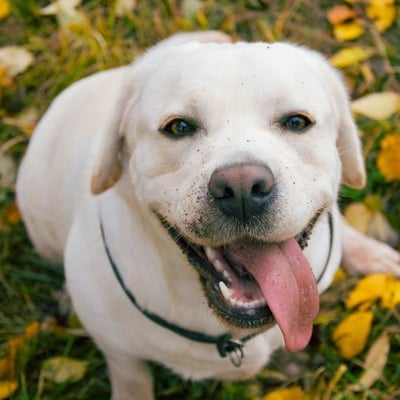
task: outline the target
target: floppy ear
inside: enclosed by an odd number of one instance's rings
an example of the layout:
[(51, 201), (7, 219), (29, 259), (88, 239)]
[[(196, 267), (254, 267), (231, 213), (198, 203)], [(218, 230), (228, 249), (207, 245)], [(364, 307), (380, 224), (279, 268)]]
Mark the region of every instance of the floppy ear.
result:
[(353, 188), (363, 188), (366, 182), (366, 175), (362, 150), (357, 128), (352, 117), (349, 100), (346, 97), (345, 101), (341, 102), (342, 106), (339, 106), (339, 116), (340, 120), (339, 131), (337, 142), (337, 146), (342, 164), (342, 183)]
[(105, 127), (101, 135), (98, 147), (95, 161), (93, 166), (91, 180), (91, 192), (94, 194), (100, 194), (114, 185), (120, 179), (122, 172), (121, 157), (121, 153), (123, 141), (122, 129), (125, 109), (131, 92), (127, 87), (123, 87), (118, 99), (114, 107), (113, 114), (109, 122)]

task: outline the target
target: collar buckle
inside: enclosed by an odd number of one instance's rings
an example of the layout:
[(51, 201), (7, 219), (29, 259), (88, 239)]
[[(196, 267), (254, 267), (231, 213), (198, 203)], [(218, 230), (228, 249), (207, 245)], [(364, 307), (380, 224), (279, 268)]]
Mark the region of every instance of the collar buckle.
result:
[(242, 363), (242, 359), (244, 358), (243, 346), (243, 342), (238, 339), (233, 339), (229, 333), (220, 337), (217, 342), (217, 348), (219, 353), (222, 358), (228, 356), (232, 364), (236, 367), (240, 367)]

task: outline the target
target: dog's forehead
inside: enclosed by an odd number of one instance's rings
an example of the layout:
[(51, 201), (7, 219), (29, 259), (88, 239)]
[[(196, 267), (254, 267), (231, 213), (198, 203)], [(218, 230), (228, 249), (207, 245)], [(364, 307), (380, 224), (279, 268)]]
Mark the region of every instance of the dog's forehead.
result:
[(322, 77), (319, 70), (324, 67), (325, 62), (321, 56), (315, 52), (297, 46), (284, 43), (269, 44), (265, 43), (246, 43), (240, 42), (235, 44), (229, 43), (218, 44), (210, 43), (191, 43), (163, 48), (156, 56), (156, 62), (157, 68), (153, 70), (153, 79), (169, 79), (187, 86), (195, 85), (197, 79), (201, 80), (203, 85), (219, 82), (236, 81), (240, 84), (248, 83), (255, 80), (260, 84), (264, 83), (270, 85), (277, 82), (281, 85), (299, 83), (303, 85), (318, 83)]
[(331, 109), (331, 96), (328, 87), (329, 77), (332, 73), (325, 60), (318, 53), (293, 45), (282, 43), (273, 44), (259, 43), (214, 44), (202, 43), (190, 43), (182, 45), (167, 47), (155, 50), (144, 64), (145, 75), (140, 78), (142, 88), (140, 92), (143, 117), (152, 109), (152, 118), (156, 115), (185, 114), (185, 109), (188, 104), (198, 109), (213, 110), (218, 113), (225, 109), (230, 111), (250, 109), (264, 111), (267, 107), (271, 113), (282, 113), (296, 111), (306, 111), (320, 113)]

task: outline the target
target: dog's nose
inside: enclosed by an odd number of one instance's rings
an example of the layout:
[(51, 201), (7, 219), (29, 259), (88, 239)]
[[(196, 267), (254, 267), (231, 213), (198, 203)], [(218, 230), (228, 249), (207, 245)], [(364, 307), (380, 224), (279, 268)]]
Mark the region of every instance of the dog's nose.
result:
[(248, 222), (249, 219), (262, 213), (270, 198), (270, 195), (275, 184), (275, 179), (270, 169), (266, 165), (250, 164), (236, 164), (214, 171), (209, 182), (208, 189), (216, 204), (226, 216), (233, 216), (244, 222)]

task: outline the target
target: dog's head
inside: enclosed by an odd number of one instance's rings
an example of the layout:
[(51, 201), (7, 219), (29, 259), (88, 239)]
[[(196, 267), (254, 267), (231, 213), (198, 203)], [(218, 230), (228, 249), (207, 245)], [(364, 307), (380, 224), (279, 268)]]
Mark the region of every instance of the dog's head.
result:
[[(268, 326), (275, 318), (282, 329), (289, 349), (300, 349), (309, 338), (312, 321), (318, 309), (318, 293), (311, 269), (302, 252), (304, 241), (320, 214), (329, 209), (335, 203), (340, 182), (357, 188), (364, 184), (365, 175), (357, 132), (352, 120), (346, 91), (339, 76), (319, 54), (290, 44), (240, 43), (202, 43), (214, 38), (213, 33), (202, 33), (193, 40), (193, 36), (178, 35), (151, 50), (134, 64), (109, 129), (105, 132), (92, 179), (92, 192), (100, 193), (113, 185), (123, 173), (128, 177), (136, 200), (155, 214), (198, 271), (211, 308), (229, 324), (244, 328), (258, 328)], [(225, 36), (215, 33), (217, 41), (228, 42)]]

